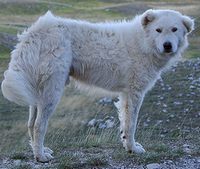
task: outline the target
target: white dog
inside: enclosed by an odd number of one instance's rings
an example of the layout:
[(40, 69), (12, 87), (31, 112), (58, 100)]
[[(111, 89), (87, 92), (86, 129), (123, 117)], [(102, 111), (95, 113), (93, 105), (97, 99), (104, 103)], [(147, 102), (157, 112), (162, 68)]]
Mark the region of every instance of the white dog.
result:
[(179, 58), (184, 50), (188, 45), (187, 36), (194, 28), (194, 21), (178, 12), (170, 10), (148, 10), (144, 14), (137, 16), (132, 20), (127, 22), (107, 23), (99, 23), (95, 24), (86, 22), (60, 18), (54, 16), (49, 12), (43, 16), (33, 25), (19, 37), (19, 42), (12, 54), (8, 70), (4, 74), (5, 78), (1, 85), (3, 94), (7, 99), (21, 105), (29, 105), (30, 107), (28, 126), (31, 143), (36, 160), (42, 162), (46, 162), (53, 158), (51, 155), (53, 151), (43, 145), (49, 117), (53, 112), (61, 97), (64, 90), (64, 86), (68, 83), (70, 77), (84, 86), (88, 85), (93, 88), (97, 88), (102, 89), (113, 95), (119, 96), (120, 101), (115, 104), (119, 111), (121, 139), (126, 150), (130, 152), (141, 153), (146, 152), (141, 145), (135, 141), (135, 135), (138, 113), (145, 94), (154, 84), (163, 69), (167, 67), (173, 60)]

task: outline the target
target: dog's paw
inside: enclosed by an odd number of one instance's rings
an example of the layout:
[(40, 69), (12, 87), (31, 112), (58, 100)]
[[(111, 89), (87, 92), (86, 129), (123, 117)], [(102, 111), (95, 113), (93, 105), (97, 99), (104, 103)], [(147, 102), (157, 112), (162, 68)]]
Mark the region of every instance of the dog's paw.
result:
[(53, 155), (52, 157), (51, 154), (45, 152), (41, 155), (36, 155), (35, 158), (37, 162), (41, 162), (44, 163), (48, 162), (53, 159)]
[(53, 150), (49, 149), (51, 148), (45, 147), (44, 148), (44, 153), (48, 153), (52, 155), (53, 154)]
[(123, 146), (126, 150), (127, 152), (131, 153), (142, 154), (146, 152), (142, 145), (137, 142), (136, 142), (133, 144), (127, 144), (129, 143), (125, 140), (123, 140)]
[(132, 151), (137, 154), (142, 154), (146, 152), (142, 145), (140, 143), (136, 142), (135, 143), (133, 146)]

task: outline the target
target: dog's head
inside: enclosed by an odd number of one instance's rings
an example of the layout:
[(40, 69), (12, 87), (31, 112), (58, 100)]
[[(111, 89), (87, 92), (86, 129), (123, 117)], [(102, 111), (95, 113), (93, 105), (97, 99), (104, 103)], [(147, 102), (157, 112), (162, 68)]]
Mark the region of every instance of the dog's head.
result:
[(182, 51), (186, 48), (188, 44), (187, 40), (187, 36), (194, 28), (194, 21), (187, 16), (181, 14), (181, 13), (171, 10), (147, 10), (142, 16), (141, 23), (146, 35), (147, 39), (152, 46), (151, 46), (155, 51), (157, 55), (172, 56)]

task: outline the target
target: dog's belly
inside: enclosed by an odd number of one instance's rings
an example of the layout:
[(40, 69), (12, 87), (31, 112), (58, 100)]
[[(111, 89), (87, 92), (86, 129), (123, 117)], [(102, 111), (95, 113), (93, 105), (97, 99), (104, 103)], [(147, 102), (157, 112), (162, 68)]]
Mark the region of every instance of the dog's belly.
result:
[(88, 85), (94, 86), (107, 90), (115, 92), (117, 92), (122, 91), (125, 87), (126, 89), (126, 76), (124, 76), (122, 71), (118, 68), (116, 66), (114, 67), (110, 64), (105, 65), (99, 64), (90, 64), (90, 65), (78, 62), (73, 62), (73, 63), (70, 69), (70, 76), (74, 79)]

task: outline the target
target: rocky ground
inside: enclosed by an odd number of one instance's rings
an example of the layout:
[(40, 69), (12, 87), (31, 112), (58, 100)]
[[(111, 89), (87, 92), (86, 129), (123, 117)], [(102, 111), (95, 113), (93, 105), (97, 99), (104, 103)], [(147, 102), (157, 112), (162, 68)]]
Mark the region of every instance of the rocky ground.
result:
[[(137, 165), (129, 161), (121, 161), (115, 162), (111, 159), (108, 158), (109, 163), (105, 165), (101, 166), (102, 164), (97, 161), (92, 164), (94, 166), (87, 166), (83, 161), (81, 166), (80, 164), (76, 166), (76, 164), (71, 165), (73, 166), (61, 167), (63, 166), (58, 167), (58, 163), (54, 160), (52, 162), (41, 164), (43, 163), (38, 163), (33, 160), (29, 160), (25, 159), (23, 160), (15, 159), (17, 160), (11, 159), (6, 157), (0, 158), (0, 169), (47, 169), (47, 168), (51, 169), (55, 169), (60, 168), (58, 169), (71, 168), (83, 168), (94, 169), (98, 168), (105, 169), (200, 169), (200, 157), (192, 157), (190, 155), (174, 160), (166, 160), (159, 163), (152, 163)], [(73, 152), (76, 153), (78, 152)]]

